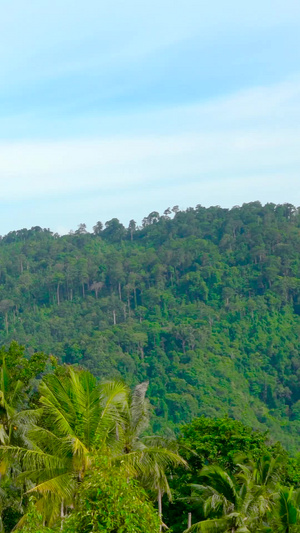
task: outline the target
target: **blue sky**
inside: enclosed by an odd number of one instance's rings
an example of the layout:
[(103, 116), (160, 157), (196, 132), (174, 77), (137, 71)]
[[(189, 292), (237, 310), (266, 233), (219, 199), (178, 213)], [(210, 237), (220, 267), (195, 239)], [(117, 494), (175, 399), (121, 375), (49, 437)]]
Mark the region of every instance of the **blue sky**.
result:
[(300, 5), (299, 1), (254, 1), (246, 3), (234, 0), (203, 2), (198, 0), (135, 2), (130, 0), (113, 2), (54, 0), (34, 1), (12, 0), (0, 4), (0, 235), (17, 228), (39, 225), (64, 233), (84, 221), (90, 229), (96, 221), (117, 217), (126, 224), (132, 217), (139, 221), (152, 210), (161, 211), (176, 204), (183, 208), (197, 204), (230, 206), (254, 200), (300, 204), (300, 55), (299, 51)]

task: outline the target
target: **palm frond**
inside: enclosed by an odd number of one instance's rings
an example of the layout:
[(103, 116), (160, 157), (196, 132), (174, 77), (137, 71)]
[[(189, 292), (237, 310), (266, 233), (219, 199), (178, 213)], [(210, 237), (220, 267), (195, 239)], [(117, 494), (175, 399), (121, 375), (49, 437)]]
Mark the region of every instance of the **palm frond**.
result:
[(66, 501), (71, 501), (74, 494), (74, 490), (76, 486), (76, 482), (73, 475), (69, 473), (66, 473), (53, 477), (45, 481), (41, 482), (36, 485), (31, 489), (27, 491), (28, 495), (30, 493), (37, 492), (41, 494), (51, 494), (60, 499), (64, 499)]
[(207, 485), (211, 487), (215, 490), (220, 493), (231, 503), (236, 504), (238, 496), (237, 493), (237, 488), (234, 479), (225, 471), (221, 468), (217, 466), (208, 466), (203, 468), (200, 474), (201, 479), (206, 482)]
[(288, 530), (298, 522), (299, 512), (293, 500), (293, 489), (292, 487), (288, 489), (284, 488), (279, 491), (278, 508), (278, 513), (280, 522), (287, 532)]
[(64, 462), (61, 457), (56, 456), (52, 454), (46, 453), (40, 449), (29, 449), (23, 448), (16, 446), (9, 446), (2, 446), (0, 449), (0, 460), (6, 460), (10, 462), (13, 460), (16, 460), (22, 463), (24, 469), (28, 470), (48, 468), (50, 469), (61, 468), (64, 466)]
[(129, 428), (131, 432), (138, 436), (148, 427), (150, 418), (150, 403), (146, 397), (146, 393), (148, 388), (149, 382), (147, 381), (137, 385), (133, 391), (130, 396), (128, 416), (129, 420)]
[(190, 528), (185, 530), (184, 533), (226, 533), (228, 530), (228, 522), (226, 519), (222, 518), (220, 519), (211, 519), (199, 522), (195, 524)]

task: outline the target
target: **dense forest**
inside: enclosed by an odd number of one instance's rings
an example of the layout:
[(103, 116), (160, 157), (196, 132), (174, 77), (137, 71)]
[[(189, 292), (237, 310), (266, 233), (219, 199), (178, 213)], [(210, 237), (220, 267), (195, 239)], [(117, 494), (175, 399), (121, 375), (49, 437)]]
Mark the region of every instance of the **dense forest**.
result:
[(181, 427), (178, 436), (169, 431), (153, 433), (150, 426), (151, 408), (147, 395), (148, 381), (129, 388), (122, 380), (98, 381), (90, 372), (71, 365), (59, 365), (55, 357), (37, 351), (29, 358), (24, 355), (24, 348), (14, 342), (0, 352), (0, 532), (45, 533), (158, 533), (166, 529), (174, 533), (210, 532), (215, 533), (296, 533), (300, 526), (300, 460), (289, 455), (279, 443), (272, 442), (267, 434), (257, 431), (234, 419), (200, 417)]
[(182, 212), (176, 206), (160, 215), (156, 212), (149, 213), (139, 228), (133, 219), (126, 228), (115, 218), (105, 223), (97, 222), (90, 234), (83, 223), (67, 235), (61, 236), (39, 227), (11, 232), (0, 239), (0, 344), (7, 347), (13, 339), (25, 346), (28, 356), (40, 351), (54, 356), (60, 363), (90, 370), (96, 378), (123, 380), (130, 388), (149, 380), (148, 396), (153, 407), (152, 431), (161, 431), (167, 428), (177, 431), (180, 425), (202, 415), (209, 417), (232, 417), (257, 430), (269, 430), (271, 437), (279, 441), (292, 453), (299, 451), (300, 409), (300, 359), (299, 355), (300, 297), (300, 210), (289, 204), (279, 205), (255, 202), (231, 209), (195, 207)]

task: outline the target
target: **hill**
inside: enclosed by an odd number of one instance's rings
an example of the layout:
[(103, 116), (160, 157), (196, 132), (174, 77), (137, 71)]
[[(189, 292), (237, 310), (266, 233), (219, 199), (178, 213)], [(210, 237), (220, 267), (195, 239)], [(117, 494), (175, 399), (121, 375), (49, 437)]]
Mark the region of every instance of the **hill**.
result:
[(291, 451), (297, 451), (300, 443), (300, 367), (299, 344), (300, 320), (300, 210), (289, 204), (277, 205), (254, 202), (230, 209), (198, 207), (180, 211), (176, 206), (162, 215), (154, 212), (144, 219), (140, 229), (133, 220), (126, 229), (117, 219), (96, 223), (93, 233), (88, 233), (84, 224), (68, 235), (60, 236), (40, 227), (11, 232), (0, 240), (0, 345), (7, 345), (13, 339), (25, 345), (29, 354), (39, 349), (56, 355), (60, 361), (85, 366), (101, 378), (123, 378), (131, 385), (149, 379), (149, 396), (154, 407), (156, 429), (167, 424), (176, 426), (199, 415), (220, 416), (228, 415), (258, 429), (267, 429)]

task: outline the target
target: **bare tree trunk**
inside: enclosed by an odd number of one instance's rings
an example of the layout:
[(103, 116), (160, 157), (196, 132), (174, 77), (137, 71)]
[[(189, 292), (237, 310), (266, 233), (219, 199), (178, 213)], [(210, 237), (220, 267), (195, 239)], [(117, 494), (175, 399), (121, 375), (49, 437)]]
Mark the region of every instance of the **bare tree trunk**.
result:
[(61, 503), (61, 512), (60, 510), (61, 524), (60, 528), (62, 531), (63, 527), (64, 513), (64, 500), (62, 500)]
[(60, 286), (58, 282), (56, 293), (57, 295), (57, 304), (59, 307), (60, 303), (60, 299), (59, 290)]
[(192, 524), (192, 514), (190, 511), (188, 514), (188, 529), (191, 528)]
[(8, 314), (6, 311), (5, 316), (5, 325), (6, 335), (8, 335)]
[(118, 284), (119, 298), (121, 302), (122, 300), (121, 284), (119, 282)]
[(160, 520), (160, 533), (162, 530), (162, 495), (160, 487), (158, 490), (158, 512)]
[(135, 308), (137, 308), (137, 298), (136, 289), (135, 286), (133, 291), (134, 293), (134, 300)]
[(130, 301), (129, 296), (127, 301), (128, 309), (128, 315), (130, 318)]
[(139, 343), (139, 348), (141, 356), (141, 359), (144, 360), (144, 351), (143, 347), (141, 343)]
[(113, 312), (113, 324), (116, 325), (116, 313), (114, 309)]

